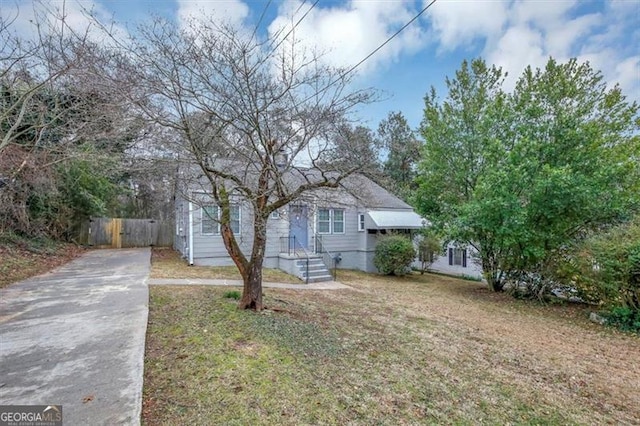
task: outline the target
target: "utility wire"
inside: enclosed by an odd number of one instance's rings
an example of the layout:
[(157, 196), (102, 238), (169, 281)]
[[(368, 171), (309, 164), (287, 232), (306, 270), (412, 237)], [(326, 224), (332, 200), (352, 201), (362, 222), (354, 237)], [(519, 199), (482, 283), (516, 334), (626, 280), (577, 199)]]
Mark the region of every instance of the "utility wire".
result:
[(250, 40), (253, 40), (254, 37), (258, 29), (258, 28), (262, 21), (269, 7), (272, 2), (272, 0), (268, 0), (268, 1), (262, 12), (262, 13), (255, 27), (251, 37)]
[[(317, 91), (293, 106), (289, 109), (295, 108), (313, 98), (323, 93), (336, 83), (341, 80), (354, 71), (386, 45), (397, 36), (405, 29), (426, 12), (438, 0), (433, 0), (415, 15), (415, 16), (399, 29), (385, 41), (360, 61), (345, 72), (340, 74), (337, 78), (333, 80), (323, 88)], [(318, 1), (313, 4), (315, 5)]]
[[(287, 33), (277, 44), (272, 50), (272, 53), (276, 51), (278, 48), (288, 37), (296, 28), (306, 17), (317, 4), (318, 4), (319, 0), (315, 0), (315, 1), (311, 6), (302, 16), (292, 27)], [(296, 11), (293, 16), (299, 11), (302, 5), (303, 4), (301, 4)]]
[(392, 35), (388, 39), (375, 49), (359, 62), (344, 73), (340, 77), (330, 84), (331, 85), (340, 79), (344, 77), (354, 71), (371, 57), (375, 54), (397, 36), (405, 29), (410, 25), (428, 10), (437, 0), (432, 0), (429, 4), (422, 9), (422, 10), (403, 26)]

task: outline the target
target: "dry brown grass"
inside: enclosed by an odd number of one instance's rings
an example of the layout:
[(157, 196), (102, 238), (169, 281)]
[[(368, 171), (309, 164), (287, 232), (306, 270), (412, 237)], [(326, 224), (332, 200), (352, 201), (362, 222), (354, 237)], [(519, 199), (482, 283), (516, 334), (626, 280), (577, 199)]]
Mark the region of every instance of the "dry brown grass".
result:
[(69, 262), (83, 253), (84, 249), (75, 245), (43, 239), (30, 239), (19, 237), (14, 234), (0, 234), (0, 289), (18, 281), (44, 273)]
[(504, 295), (491, 293), (483, 284), (434, 275), (413, 276), (402, 279), (340, 271), (338, 280), (351, 286), (353, 290), (327, 291), (264, 290), (267, 306), (278, 309), (258, 314), (235, 309), (235, 301), (223, 299), (224, 289), (209, 287), (152, 287), (145, 375), (144, 422), (150, 424), (489, 424), (640, 424), (640, 338), (589, 323), (585, 306), (543, 305), (516, 300)]
[[(228, 279), (241, 280), (242, 278), (235, 266), (216, 267), (198, 266), (189, 266), (185, 260), (181, 258), (179, 253), (169, 248), (153, 248), (152, 253), (152, 264), (150, 278), (157, 278), (180, 279), (191, 278), (214, 279)], [(280, 270), (263, 268), (263, 280), (266, 282), (275, 282), (300, 284), (302, 281), (296, 277), (285, 273)]]

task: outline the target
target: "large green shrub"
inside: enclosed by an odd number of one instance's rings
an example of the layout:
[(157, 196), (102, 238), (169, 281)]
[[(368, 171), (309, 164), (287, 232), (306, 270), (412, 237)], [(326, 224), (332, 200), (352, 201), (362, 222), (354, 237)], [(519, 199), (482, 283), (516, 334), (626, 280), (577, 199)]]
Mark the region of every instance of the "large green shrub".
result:
[(573, 280), (578, 290), (588, 299), (600, 302), (609, 307), (627, 307), (633, 310), (640, 311), (640, 217), (635, 220), (613, 228), (606, 232), (596, 235), (584, 242), (581, 248), (573, 260), (574, 270)]
[(373, 262), (376, 267), (381, 274), (401, 276), (406, 275), (410, 270), (411, 264), (416, 257), (416, 252), (412, 242), (407, 236), (399, 235), (387, 235), (380, 238), (376, 246)]
[(620, 329), (626, 331), (634, 332), (640, 334), (640, 310), (635, 310), (625, 307), (615, 307), (604, 315), (607, 320), (607, 323)]

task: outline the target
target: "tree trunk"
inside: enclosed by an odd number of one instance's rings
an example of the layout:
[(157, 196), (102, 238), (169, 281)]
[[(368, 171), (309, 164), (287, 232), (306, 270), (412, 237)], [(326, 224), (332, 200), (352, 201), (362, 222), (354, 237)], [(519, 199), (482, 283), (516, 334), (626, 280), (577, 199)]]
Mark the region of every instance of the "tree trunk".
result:
[(502, 271), (498, 267), (497, 262), (493, 256), (485, 255), (482, 258), (482, 264), (483, 274), (488, 284), (490, 289), (495, 292), (502, 292), (504, 289), (504, 284)]
[(264, 307), (262, 299), (262, 260), (258, 266), (256, 262), (251, 262), (247, 275), (243, 277), (244, 285), (243, 290), (243, 294), (238, 307), (241, 309), (252, 309), (260, 312)]
[(243, 275), (244, 286), (243, 290), (243, 294), (238, 306), (241, 309), (252, 309), (258, 311), (264, 309), (262, 298), (262, 269), (266, 246), (266, 233), (267, 215), (256, 213), (254, 220), (254, 238), (251, 259)]
[(495, 292), (502, 292), (504, 289), (504, 284), (502, 280), (498, 279), (495, 273), (489, 273), (485, 272), (484, 274), (488, 284), (491, 290)]

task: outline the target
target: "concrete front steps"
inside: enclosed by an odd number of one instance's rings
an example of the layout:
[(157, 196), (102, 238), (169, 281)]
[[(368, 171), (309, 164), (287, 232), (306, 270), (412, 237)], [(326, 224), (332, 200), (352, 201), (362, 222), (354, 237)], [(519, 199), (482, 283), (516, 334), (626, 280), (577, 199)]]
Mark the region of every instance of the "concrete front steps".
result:
[[(333, 277), (327, 268), (321, 256), (314, 256), (309, 258), (308, 275), (308, 282), (311, 283), (333, 281)], [(304, 281), (307, 282), (307, 258), (295, 260), (299, 272), (298, 276)]]

